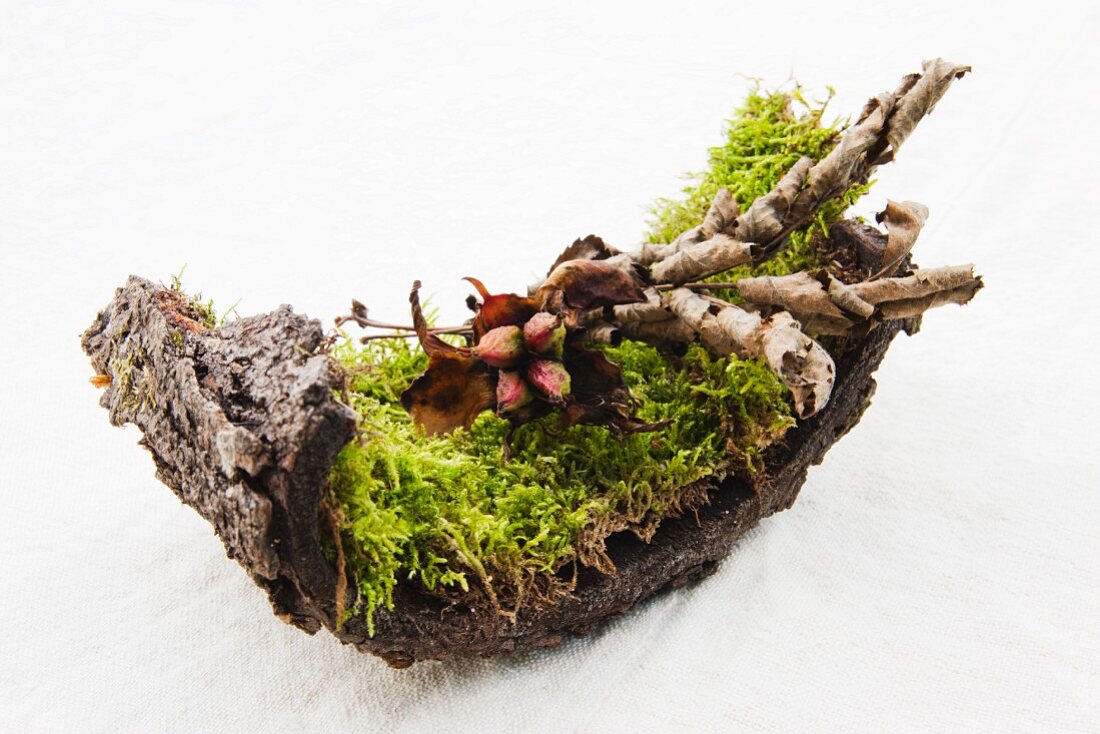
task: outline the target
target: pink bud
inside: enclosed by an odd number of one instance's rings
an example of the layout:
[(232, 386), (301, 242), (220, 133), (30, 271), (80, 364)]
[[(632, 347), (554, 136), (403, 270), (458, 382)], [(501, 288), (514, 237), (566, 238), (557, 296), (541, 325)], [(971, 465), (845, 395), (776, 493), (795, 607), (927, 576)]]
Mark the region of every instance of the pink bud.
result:
[(535, 396), (530, 387), (518, 371), (510, 370), (501, 370), (499, 374), (496, 391), (497, 403), (497, 413), (502, 414), (519, 409), (534, 400)]
[(540, 312), (533, 315), (524, 326), (523, 331), (524, 342), (530, 351), (537, 354), (560, 358), (562, 356), (566, 334), (566, 329), (559, 316), (546, 312)]
[(492, 329), (483, 335), (474, 349), (478, 356), (485, 362), (491, 366), (499, 368), (513, 367), (525, 354), (521, 327), (512, 325), (499, 327)]
[(533, 358), (527, 364), (526, 373), (527, 379), (536, 391), (552, 403), (561, 403), (564, 397), (570, 393), (571, 381), (569, 373), (561, 362), (554, 360), (538, 358)]

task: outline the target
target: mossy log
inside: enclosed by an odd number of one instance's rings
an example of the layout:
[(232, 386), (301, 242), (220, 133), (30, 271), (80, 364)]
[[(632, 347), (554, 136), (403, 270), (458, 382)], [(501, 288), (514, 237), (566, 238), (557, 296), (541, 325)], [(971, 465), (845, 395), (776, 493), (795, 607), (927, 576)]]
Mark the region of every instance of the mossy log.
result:
[(83, 336), (82, 345), (106, 389), (101, 400), (114, 425), (135, 424), (145, 433), (141, 442), (152, 454), (159, 478), (213, 525), (228, 552), (269, 595), (277, 616), (311, 634), (324, 626), (343, 642), (379, 656), (395, 667), (457, 655), (486, 655), (558, 644), (567, 634), (582, 635), (648, 597), (711, 574), (739, 537), (767, 516), (792, 506), (810, 465), (820, 463), (826, 451), (859, 420), (875, 389), (873, 374), (898, 330), (915, 331), (920, 318), (883, 322), (836, 354), (837, 378), (832, 400), (826, 409), (795, 427), (767, 456), (768, 476), (752, 485), (734, 478), (708, 488), (710, 501), (695, 514), (664, 520), (649, 544), (624, 531), (609, 538), (608, 552), (618, 571), (612, 575), (581, 567), (573, 595), (548, 606), (523, 606), (513, 620), (478, 607), (446, 602), (402, 581), (396, 590), (394, 610), (378, 610), (373, 637), (362, 618), (353, 616), (338, 626), (337, 594), (355, 595), (354, 579), (341, 580), (333, 563), (325, 559), (323, 539), (332, 531), (324, 506), (330, 467), (341, 448), (355, 436), (356, 414), (337, 400), (334, 391), (342, 381), (338, 365), (319, 348), (324, 338), (321, 324), (283, 306), (271, 313), (240, 319), (218, 329), (200, 324), (185, 297), (173, 290), (133, 275)]

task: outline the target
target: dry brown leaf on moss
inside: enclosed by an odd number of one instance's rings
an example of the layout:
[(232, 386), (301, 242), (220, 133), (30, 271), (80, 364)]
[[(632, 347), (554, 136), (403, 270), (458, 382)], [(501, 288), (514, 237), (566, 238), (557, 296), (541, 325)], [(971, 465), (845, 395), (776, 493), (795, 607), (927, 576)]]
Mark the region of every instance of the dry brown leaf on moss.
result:
[(429, 435), (445, 434), (459, 427), (469, 427), (481, 412), (496, 405), (495, 388), (490, 368), (468, 349), (453, 346), (432, 333), (423, 315), (418, 293), (421, 283), (416, 280), (410, 295), (413, 324), (422, 347), (429, 356), (429, 368), (402, 393), (401, 402), (417, 424)]
[(617, 434), (653, 431), (665, 426), (669, 422), (646, 423), (635, 418), (632, 414), (635, 401), (627, 389), (621, 368), (601, 352), (586, 347), (577, 340), (566, 349), (563, 362), (571, 377), (572, 389), (560, 411), (558, 425), (563, 428), (579, 424), (589, 424), (602, 425)]
[(616, 305), (642, 302), (646, 299), (642, 289), (642, 280), (639, 274), (617, 266), (605, 260), (571, 260), (559, 264), (550, 274), (538, 290), (535, 297), (542, 309), (553, 311), (565, 310), (576, 312)]
[(662, 321), (670, 318), (671, 314), (663, 302), (660, 293), (650, 287), (644, 291), (645, 300), (641, 302), (614, 306), (611, 310), (611, 317), (616, 323), (623, 324), (635, 322)]
[(788, 311), (801, 322), (807, 332), (822, 335), (839, 335), (848, 333), (854, 322), (831, 298), (819, 279), (809, 272), (800, 272), (785, 276), (765, 276), (743, 279), (737, 282), (737, 289), (742, 298), (749, 303), (776, 307)]
[(835, 379), (835, 366), (831, 357), (819, 344), (801, 331), (799, 323), (787, 312), (779, 312), (766, 319), (759, 314), (719, 300), (705, 298), (686, 288), (678, 288), (668, 294), (668, 304), (672, 311), (698, 334), (702, 342), (720, 355), (732, 353), (742, 357), (761, 358), (791, 391), (798, 418), (808, 418), (823, 408), (828, 402)]
[(738, 238), (746, 242), (767, 243), (783, 231), (790, 208), (795, 198), (806, 182), (808, 173), (813, 165), (813, 160), (803, 155), (786, 173), (771, 192), (755, 200), (745, 213), (738, 218), (736, 230)]
[(720, 233), (707, 240), (690, 245), (654, 264), (651, 269), (652, 281), (656, 283), (670, 283), (677, 284), (701, 279), (713, 274), (752, 262), (760, 252), (760, 247), (755, 244), (738, 240), (724, 234)]

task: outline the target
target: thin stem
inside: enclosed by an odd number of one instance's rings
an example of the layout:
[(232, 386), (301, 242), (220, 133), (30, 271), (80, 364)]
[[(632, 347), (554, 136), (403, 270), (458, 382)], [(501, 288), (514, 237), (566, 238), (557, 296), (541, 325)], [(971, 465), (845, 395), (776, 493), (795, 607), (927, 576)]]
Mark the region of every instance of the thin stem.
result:
[(690, 290), (720, 290), (736, 288), (736, 282), (714, 282), (696, 281), (682, 284), (658, 284), (651, 287), (658, 292), (663, 291), (673, 290), (677, 288), (686, 288)]

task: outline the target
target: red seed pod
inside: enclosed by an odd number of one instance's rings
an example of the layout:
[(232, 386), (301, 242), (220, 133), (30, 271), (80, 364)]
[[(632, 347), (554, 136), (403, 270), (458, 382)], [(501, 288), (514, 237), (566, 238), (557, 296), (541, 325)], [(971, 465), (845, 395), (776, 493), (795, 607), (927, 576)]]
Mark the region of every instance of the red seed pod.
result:
[(561, 403), (566, 395), (570, 394), (571, 380), (569, 373), (561, 362), (554, 360), (538, 358), (533, 358), (527, 363), (526, 374), (527, 380), (536, 391), (551, 403)]
[(562, 357), (566, 333), (566, 328), (558, 315), (547, 312), (540, 312), (533, 315), (523, 327), (523, 334), (524, 342), (528, 350), (536, 354), (558, 358)]
[(486, 363), (493, 367), (504, 368), (516, 365), (525, 354), (522, 329), (517, 326), (502, 326), (493, 329), (484, 334), (474, 349), (477, 355)]
[(500, 370), (496, 390), (497, 406), (496, 410), (499, 415), (514, 411), (530, 403), (535, 399), (535, 395), (526, 381), (518, 371), (510, 370)]

